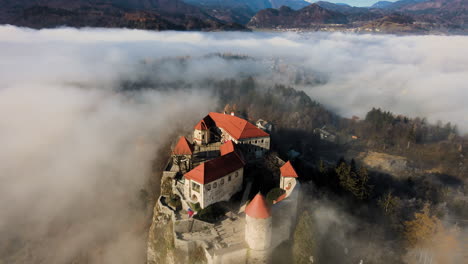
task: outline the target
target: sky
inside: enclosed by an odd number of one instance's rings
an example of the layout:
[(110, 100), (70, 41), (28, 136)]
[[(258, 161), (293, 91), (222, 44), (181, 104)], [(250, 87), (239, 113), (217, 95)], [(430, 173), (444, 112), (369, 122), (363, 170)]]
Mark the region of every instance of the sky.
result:
[[(344, 3), (352, 6), (365, 7), (371, 6), (379, 0), (373, 0), (329, 0), (326, 2), (339, 3)], [(398, 0), (387, 0), (391, 2), (395, 2)], [(311, 2), (316, 2), (318, 1), (312, 0), (308, 1)]]
[[(203, 85), (206, 78), (223, 79), (251, 75), (268, 84), (280, 82), (302, 90), (329, 109), (345, 117), (356, 115), (362, 117), (374, 106), (399, 114), (427, 117), (431, 123), (440, 120), (457, 124), (462, 132), (468, 132), (468, 89), (468, 36), (407, 36), (330, 33), (311, 33), (163, 32), (123, 29), (77, 29), (67, 28), (36, 30), (0, 25), (0, 159), (0, 260), (4, 249), (21, 247), (9, 255), (6, 263), (53, 263), (71, 263), (84, 252), (90, 253), (87, 263), (141, 263), (144, 258), (145, 242), (141, 232), (144, 216), (138, 208), (140, 190), (155, 191), (146, 183), (151, 174), (152, 161), (166, 158), (156, 154), (167, 149), (167, 144), (175, 141), (180, 131), (190, 132), (194, 124), (208, 112), (217, 109), (218, 103)], [(193, 85), (193, 89), (162, 89), (154, 83), (145, 89), (123, 93), (119, 88), (122, 80), (136, 82), (143, 80), (172, 83), (181, 80)], [(295, 84), (288, 73), (282, 75), (272, 71), (272, 61), (279, 61), (294, 73), (302, 71), (307, 78), (323, 80), (317, 84)], [(227, 60), (207, 55), (215, 52), (241, 54), (254, 58), (247, 60)], [(166, 57), (193, 56), (181, 69), (179, 64), (164, 62)], [(155, 62), (156, 72), (143, 61)]]

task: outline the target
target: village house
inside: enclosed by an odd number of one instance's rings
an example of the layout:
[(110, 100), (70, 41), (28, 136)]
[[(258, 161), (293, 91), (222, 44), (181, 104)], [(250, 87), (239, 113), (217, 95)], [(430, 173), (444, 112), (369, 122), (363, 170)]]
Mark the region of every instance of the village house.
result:
[(273, 125), (270, 123), (262, 119), (259, 119), (258, 121), (257, 119), (256, 126), (259, 128), (263, 130), (268, 133), (271, 133), (273, 129)]

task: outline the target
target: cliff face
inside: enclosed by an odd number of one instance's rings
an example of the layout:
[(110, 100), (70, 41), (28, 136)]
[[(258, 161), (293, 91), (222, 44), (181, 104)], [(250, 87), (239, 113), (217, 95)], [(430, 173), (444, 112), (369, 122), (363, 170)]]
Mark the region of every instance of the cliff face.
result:
[(174, 239), (172, 229), (173, 231), (173, 224), (170, 216), (159, 211), (157, 202), (154, 208), (153, 220), (150, 228), (148, 237), (147, 248), (147, 264), (156, 264), (160, 263), (175, 264), (176, 262)]

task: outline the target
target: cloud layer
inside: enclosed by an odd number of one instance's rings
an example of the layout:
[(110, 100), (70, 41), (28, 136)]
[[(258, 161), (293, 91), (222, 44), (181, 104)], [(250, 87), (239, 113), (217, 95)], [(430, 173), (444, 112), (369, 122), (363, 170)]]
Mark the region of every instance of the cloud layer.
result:
[[(242, 54), (265, 60), (263, 64), (256, 62), (231, 64), (221, 61), (195, 62), (185, 76), (169, 76), (168, 78), (184, 78), (189, 81), (213, 76), (230, 77), (240, 73), (271, 74), (267, 59), (280, 58), (289, 65), (296, 65), (311, 75), (327, 80), (323, 85), (296, 87), (303, 89), (311, 96), (340, 114), (348, 117), (355, 115), (364, 116), (369, 109), (375, 106), (401, 114), (426, 117), (433, 122), (438, 120), (449, 121), (468, 131), (468, 105), (464, 102), (468, 95), (466, 85), (468, 77), (468, 36), (416, 36), (366, 35), (315, 33), (307, 34), (239, 33), (153, 32), (134, 30), (65, 29), (36, 31), (4, 26), (0, 28), (0, 47), (2, 55), (2, 83), (22, 81), (26, 73), (30, 81), (35, 76), (52, 81), (59, 76), (81, 81), (85, 80), (103, 82), (112, 81), (122, 73), (128, 73), (127, 76), (138, 76), (139, 72), (130, 75), (133, 65), (140, 60), (176, 56), (198, 56), (217, 52)], [(68, 64), (64, 67), (56, 67), (54, 74), (45, 74), (50, 66)], [(79, 54), (71, 65), (67, 54)], [(277, 77), (275, 81), (286, 81)], [(112, 71), (107, 67), (112, 63)], [(29, 62), (32, 57), (36, 63)]]
[[(86, 258), (92, 263), (127, 263), (144, 258), (144, 238), (134, 230), (145, 219), (137, 206), (139, 189), (144, 188), (151, 171), (151, 163), (157, 151), (169, 140), (174, 138), (173, 129), (190, 129), (190, 125), (217, 104), (202, 86), (190, 90), (170, 89), (147, 89), (130, 92), (117, 92), (121, 80), (151, 79), (155, 81), (172, 81), (180, 79), (195, 84), (206, 78), (227, 78), (251, 74), (266, 82), (274, 81), (294, 85), (331, 109), (345, 116), (363, 115), (373, 106), (412, 116), (424, 116), (434, 121), (438, 119), (455, 123), (468, 132), (468, 37), (425, 36), (409, 37), (314, 33), (310, 34), (158, 32), (134, 30), (75, 29), (33, 30), (0, 25), (0, 154), (0, 230), (4, 251), (0, 253), (20, 262), (59, 263), (79, 258), (82, 250), (94, 249)], [(320, 79), (320, 84), (308, 85), (296, 82), (282, 71), (272, 70), (272, 64), (287, 65), (289, 71), (301, 71), (307, 78)], [(233, 61), (203, 57), (216, 52), (242, 54), (253, 57), (249, 60)], [(192, 55), (199, 59), (188, 62), (183, 71), (176, 65), (163, 62), (163, 58)], [(164, 69), (157, 74), (142, 66), (142, 61), (154, 61), (154, 66)]]

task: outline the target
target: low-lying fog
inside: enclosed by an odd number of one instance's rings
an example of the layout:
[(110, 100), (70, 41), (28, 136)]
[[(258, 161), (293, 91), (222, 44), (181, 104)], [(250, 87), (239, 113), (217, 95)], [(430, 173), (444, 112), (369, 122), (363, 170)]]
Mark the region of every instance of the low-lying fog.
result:
[[(92, 263), (133, 263), (145, 261), (144, 234), (145, 221), (139, 207), (139, 192), (146, 184), (156, 152), (176, 136), (171, 133), (173, 129), (188, 128), (198, 119), (217, 106), (203, 87), (178, 92), (148, 89), (122, 93), (116, 91), (119, 81), (153, 78), (169, 81), (180, 79), (194, 83), (205, 78), (221, 79), (252, 74), (261, 80), (287, 83), (305, 91), (313, 98), (341, 115), (362, 117), (373, 105), (398, 113), (455, 123), (464, 132), (468, 131), (468, 36), (422, 36), (402, 37), (383, 35), (365, 35), (317, 33), (308, 34), (159, 32), (120, 29), (71, 29), (67, 28), (39, 31), (0, 25), (0, 238), (0, 260), (4, 255), (5, 263), (62, 263), (83, 258)], [(172, 64), (162, 64), (164, 75), (152, 76), (150, 71), (142, 70), (142, 62), (177, 56), (196, 56), (183, 71)], [(202, 56), (214, 53), (228, 53), (246, 55), (254, 59), (234, 61)], [(313, 84), (284, 77), (295, 70), (302, 72), (302, 79), (321, 80)], [(277, 67), (272, 71), (273, 61)]]

